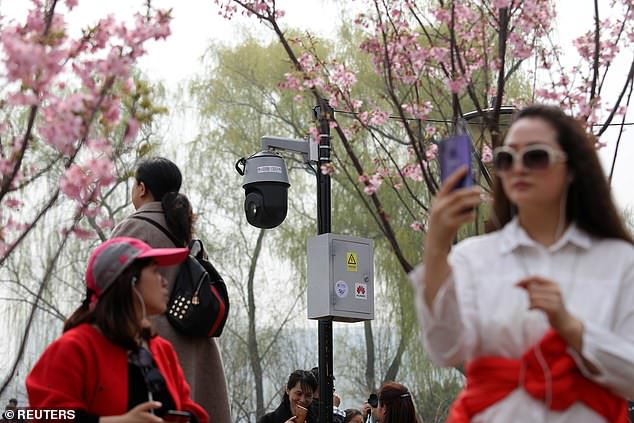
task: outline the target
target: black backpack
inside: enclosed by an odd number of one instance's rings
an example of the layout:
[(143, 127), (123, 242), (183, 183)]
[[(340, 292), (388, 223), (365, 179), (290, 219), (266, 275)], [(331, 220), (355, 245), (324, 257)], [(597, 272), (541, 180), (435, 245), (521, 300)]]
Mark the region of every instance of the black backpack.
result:
[[(166, 314), (167, 319), (176, 330), (186, 335), (198, 337), (217, 337), (221, 335), (228, 316), (230, 304), (225, 282), (211, 263), (206, 257), (202, 240), (195, 239), (189, 244), (190, 254), (181, 265), (171, 292)], [(181, 245), (170, 232), (154, 220), (140, 216), (132, 217), (152, 224), (164, 233), (176, 246)]]

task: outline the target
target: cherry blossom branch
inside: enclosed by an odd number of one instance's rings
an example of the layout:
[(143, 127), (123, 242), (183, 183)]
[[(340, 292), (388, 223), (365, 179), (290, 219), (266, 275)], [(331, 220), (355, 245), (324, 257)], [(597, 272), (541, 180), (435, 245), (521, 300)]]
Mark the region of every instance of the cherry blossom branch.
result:
[(11, 254), (37, 224), (41, 219), (53, 206), (57, 200), (59, 196), (60, 191), (58, 187), (49, 199), (44, 206), (33, 220), (29, 226), (22, 232), (14, 242), (10, 244), (0, 257), (0, 268)]
[(49, 262), (45, 271), (43, 279), (40, 285), (30, 311), (19, 347), (18, 352), (9, 372), (0, 388), (0, 396), (4, 393), (6, 389), (11, 382), (19, 365), (23, 358), (30, 332), (34, 319), (37, 310), (44, 291), (47, 286), (53, 271), (68, 239), (71, 232), (79, 222), (85, 207), (83, 207), (76, 214), (73, 220), (70, 230), (63, 234), (62, 241), (50, 262)]
[(594, 30), (594, 44), (593, 67), (593, 72), (592, 83), (590, 91), (590, 101), (591, 105), (596, 95), (596, 91), (599, 77), (599, 60), (601, 45), (600, 44), (601, 39), (600, 28), (599, 11), (598, 0), (594, 0), (594, 9), (595, 13), (594, 20), (595, 25)]
[(338, 168), (343, 172), (350, 184), (356, 192), (359, 198), (369, 214), (375, 222), (377, 226), (383, 235), (387, 238), (388, 234), (385, 230), (382, 223), (376, 213), (374, 208), (370, 204), (367, 200), (368, 196), (359, 189), (358, 180), (355, 180), (348, 170), (348, 168), (342, 160), (335, 153), (334, 157), (337, 163), (339, 164)]
[(498, 72), (498, 79), (493, 114), (493, 118), (489, 120), (489, 128), (491, 135), (491, 147), (494, 149), (501, 143), (498, 124), (500, 116), (500, 112), (502, 105), (502, 100), (504, 95), (505, 81), (505, 75), (506, 53), (508, 34), (507, 32), (509, 23), (508, 12), (508, 8), (501, 8), (499, 11), (499, 15), (500, 27), (498, 45), (498, 58), (500, 62), (500, 68)]
[(392, 64), (390, 59), (390, 55), (387, 49), (389, 43), (387, 37), (381, 18), (381, 12), (379, 9), (378, 0), (374, 0), (377, 16), (381, 30), (381, 35), (383, 39), (384, 61), (384, 65), (385, 79), (388, 86), (387, 92), (399, 116), (413, 148), (422, 170), (424, 178), (428, 189), (435, 195), (435, 188), (424, 164), (426, 160), (423, 153), (418, 147), (417, 143), (415, 142), (416, 138), (412, 131), (404, 112), (401, 102), (396, 95), (396, 91), (394, 87), (394, 81), (392, 71)]
[[(627, 112), (623, 114), (623, 115), (618, 137), (617, 140), (609, 175), (609, 181), (611, 185), (614, 170), (616, 161), (618, 154), (621, 138), (624, 131), (625, 126), (623, 124), (625, 123)], [(632, 94), (634, 87), (634, 79), (630, 79), (630, 88), (626, 104), (626, 111), (629, 107), (630, 103)]]
[[(630, 66), (630, 68), (623, 87), (608, 117), (602, 125), (597, 135), (600, 137), (609, 127), (618, 109), (629, 84), (631, 89), (632, 82), (634, 81), (634, 59)], [(629, 96), (627, 104), (629, 105)], [(620, 129), (623, 130), (623, 124)], [(626, 122), (623, 119), (622, 123)]]
[[(266, 14), (257, 11), (244, 2), (239, 0), (233, 0), (239, 5), (257, 17), (268, 22), (277, 36), (293, 65), (299, 72), (303, 72), (303, 67), (291, 47), (286, 37), (276, 21), (275, 12), (268, 9)], [(369, 195), (373, 204), (378, 213), (388, 239), (399, 261), (406, 272), (412, 271), (413, 267), (405, 258), (389, 221), (389, 218), (376, 194), (376, 193)], [(351, 146), (346, 135), (339, 124), (335, 129), (341, 140), (345, 150), (352, 162), (355, 169), (360, 176), (365, 174), (362, 166)], [(321, 96), (317, 88), (314, 86), (309, 89), (317, 102), (321, 101)]]

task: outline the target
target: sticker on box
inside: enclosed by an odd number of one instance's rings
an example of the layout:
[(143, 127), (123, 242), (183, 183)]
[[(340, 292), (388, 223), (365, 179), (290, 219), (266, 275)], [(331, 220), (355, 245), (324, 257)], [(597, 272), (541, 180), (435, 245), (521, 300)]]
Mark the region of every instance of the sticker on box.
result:
[(341, 280), (340, 280), (336, 282), (335, 287), (335, 292), (338, 298), (346, 298), (348, 294), (348, 285), (345, 281)]
[(347, 271), (350, 272), (356, 272), (358, 271), (358, 267), (357, 254), (358, 253), (350, 251), (346, 253), (346, 261)]
[(367, 289), (367, 284), (365, 283), (355, 283), (355, 297), (356, 299), (360, 299), (367, 300), (368, 296)]

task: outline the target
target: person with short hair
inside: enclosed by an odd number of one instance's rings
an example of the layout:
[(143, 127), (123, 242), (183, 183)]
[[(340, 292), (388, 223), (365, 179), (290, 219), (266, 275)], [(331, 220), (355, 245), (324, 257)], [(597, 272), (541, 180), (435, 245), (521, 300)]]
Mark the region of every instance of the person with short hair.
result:
[(481, 201), (481, 191), (478, 187), (456, 189), (457, 183), (466, 176), (466, 168), (459, 169), (445, 181), (433, 201), (425, 243), (423, 263), (411, 274), (426, 349), (434, 363), (444, 366), (465, 365), (467, 386), (450, 409), (448, 423), (472, 422), (477, 423), (528, 422), (577, 423), (627, 422), (626, 398), (634, 398), (634, 244), (613, 202), (608, 182), (596, 152), (594, 139), (589, 136), (581, 123), (554, 106), (533, 105), (518, 111), (501, 146), (494, 149), (495, 182), (490, 220), (495, 226), (488, 234), (467, 239), (453, 246), (458, 229), (475, 218), (475, 208)]
[(171, 266), (182, 262), (188, 255), (187, 248), (154, 249), (140, 240), (119, 236), (103, 243), (94, 249), (89, 259), (85, 276), (86, 295), (82, 304), (65, 322), (63, 335), (46, 348), (27, 377), (26, 386), (31, 408), (76, 410), (76, 421), (109, 423), (126, 422), (160, 422), (171, 410), (189, 412), (191, 422), (204, 423), (209, 419), (207, 413), (191, 399), (188, 386), (174, 350), (169, 342), (155, 335), (148, 317), (165, 312), (168, 298), (167, 284), (159, 269), (164, 266)]

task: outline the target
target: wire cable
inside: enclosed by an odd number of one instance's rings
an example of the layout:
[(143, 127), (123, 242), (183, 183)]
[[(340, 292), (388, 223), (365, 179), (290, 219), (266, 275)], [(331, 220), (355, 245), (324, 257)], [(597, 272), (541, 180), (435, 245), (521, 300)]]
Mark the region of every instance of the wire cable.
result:
[[(454, 121), (450, 120), (440, 119), (430, 119), (408, 118), (402, 118), (398, 116), (390, 115), (387, 117), (390, 119), (396, 120), (419, 121), (435, 123), (439, 123), (454, 124)], [(622, 123), (598, 124), (592, 124), (591, 126), (595, 127), (610, 126), (634, 126), (634, 122), (622, 122)], [(348, 115), (357, 116), (362, 113), (342, 110), (336, 110), (334, 111), (341, 114)], [(479, 122), (473, 122), (467, 121), (466, 123), (469, 125), (483, 125)], [(498, 123), (499, 126), (510, 126), (510, 124), (504, 123)]]

